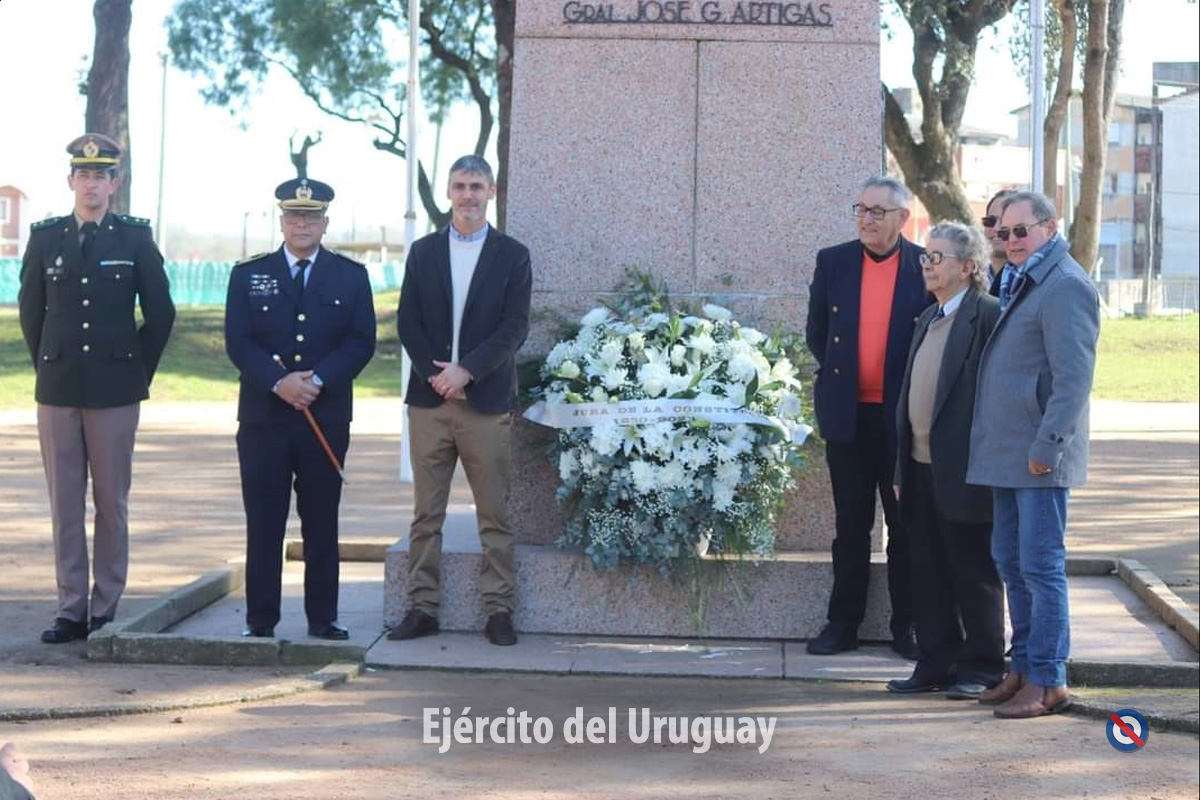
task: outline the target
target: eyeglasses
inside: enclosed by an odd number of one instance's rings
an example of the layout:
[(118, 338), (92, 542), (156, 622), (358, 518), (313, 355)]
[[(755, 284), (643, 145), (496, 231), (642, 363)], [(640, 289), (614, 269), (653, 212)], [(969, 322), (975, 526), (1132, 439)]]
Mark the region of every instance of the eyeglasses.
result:
[(886, 208), (879, 206), (867, 207), (860, 203), (855, 203), (852, 207), (853, 214), (857, 218), (863, 218), (869, 214), (872, 219), (876, 220), (880, 220), (884, 219), (887, 213), (904, 210), (903, 208)]
[(290, 225), (299, 225), (303, 224), (310, 225), (315, 225), (320, 223), (324, 217), (323, 213), (318, 211), (306, 212), (288, 211), (283, 214), (283, 220)]
[(941, 264), (944, 259), (962, 260), (958, 254), (945, 253), (938, 251), (927, 251), (919, 255), (919, 263), (923, 266), (937, 266)]
[(995, 235), (1002, 241), (1009, 241), (1010, 234), (1019, 239), (1025, 238), (1029, 235), (1030, 229), (1044, 224), (1050, 221), (1049, 219), (1043, 219), (1027, 225), (1023, 224), (1014, 226), (1011, 228), (999, 228), (994, 231)]
[(987, 228), (994, 228), (999, 221), (999, 217), (996, 215), (985, 215), (980, 220), (982, 227)]

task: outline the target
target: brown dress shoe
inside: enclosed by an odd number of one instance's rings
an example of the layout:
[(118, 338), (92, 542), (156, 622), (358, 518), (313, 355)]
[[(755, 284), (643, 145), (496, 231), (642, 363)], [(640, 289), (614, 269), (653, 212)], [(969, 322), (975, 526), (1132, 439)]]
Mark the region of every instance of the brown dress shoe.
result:
[(978, 698), (979, 703), (985, 705), (999, 705), (1012, 699), (1027, 683), (1027, 676), (1021, 673), (1009, 672), (1000, 683), (984, 692)]
[(1065, 711), (1072, 704), (1072, 698), (1066, 686), (1042, 687), (1032, 683), (1027, 683), (1012, 699), (994, 709), (994, 715), (999, 718), (1008, 719), (1028, 719)]

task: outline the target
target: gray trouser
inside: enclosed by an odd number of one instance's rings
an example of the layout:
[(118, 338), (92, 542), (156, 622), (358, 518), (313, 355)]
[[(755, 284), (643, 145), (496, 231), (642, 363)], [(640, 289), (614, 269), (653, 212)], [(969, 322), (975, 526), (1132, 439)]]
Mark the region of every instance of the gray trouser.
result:
[[(40, 445), (50, 499), (58, 592), (58, 617), (84, 623), (91, 617), (113, 618), (126, 582), (128, 563), (128, 537), (127, 506), (131, 482), (132, 456), (141, 403), (101, 409), (38, 405), (37, 414)], [(94, 530), (94, 583), (89, 610), (89, 563), (85, 528), (87, 480), (90, 471), (95, 509)]]

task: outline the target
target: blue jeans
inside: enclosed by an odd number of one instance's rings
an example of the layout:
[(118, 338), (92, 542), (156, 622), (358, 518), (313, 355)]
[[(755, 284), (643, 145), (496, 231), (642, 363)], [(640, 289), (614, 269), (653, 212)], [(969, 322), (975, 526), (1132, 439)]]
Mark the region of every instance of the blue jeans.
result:
[(1030, 682), (1043, 687), (1065, 686), (1066, 666), (1070, 645), (1069, 617), (1064, 538), (1069, 490), (1065, 488), (1034, 488), (1018, 489), (994, 488), (992, 554), (1006, 589), (1012, 633), (1011, 671), (1028, 675)]

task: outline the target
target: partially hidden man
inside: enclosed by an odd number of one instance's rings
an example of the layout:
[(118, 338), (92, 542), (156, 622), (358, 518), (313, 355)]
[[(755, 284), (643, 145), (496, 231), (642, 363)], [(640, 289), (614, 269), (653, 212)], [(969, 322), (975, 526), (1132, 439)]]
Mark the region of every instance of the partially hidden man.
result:
[(508, 522), (510, 428), (517, 395), (515, 355), (528, 333), (532, 276), (529, 250), (514, 239), (489, 226), (485, 212), (496, 191), (491, 165), (478, 156), (462, 156), (451, 167), (447, 193), (452, 205), (452, 222), (444, 229), (415, 242), (407, 259), (398, 315), (399, 337), (412, 361), (407, 397), (414, 482), (414, 509), (410, 537), (408, 585), (411, 607), (402, 622), (388, 634), (391, 640), (405, 640), (438, 632), (442, 529), (456, 461), (461, 461), (475, 499), (483, 559), (480, 581), (488, 641), (501, 646), (516, 644), (512, 615), (515, 608), (514, 537)]
[(826, 656), (858, 647), (858, 629), (865, 616), (870, 568), (870, 535), (875, 522), (876, 496), (881, 500), (888, 531), (887, 552), (893, 650), (914, 661), (919, 655), (912, 624), (907, 537), (892, 488), (897, 450), (896, 407), (916, 320), (930, 302), (917, 260), (924, 249), (902, 237), (901, 231), (908, 218), (909, 191), (892, 178), (871, 178), (865, 182), (853, 207), (859, 238), (819, 251), (809, 299), (805, 341), (820, 366), (814, 388), (814, 408), (821, 436), (825, 439), (836, 518), (836, 535), (832, 545), (833, 581), (826, 627), (806, 645), (809, 653)]
[(365, 266), (320, 245), (328, 226), (327, 209), (335, 194), (331, 186), (312, 179), (293, 179), (276, 187), (284, 242), (280, 249), (236, 265), (228, 286), (225, 327), (227, 354), (240, 372), (237, 444), (247, 529), (246, 594), (247, 603), (244, 636), (272, 638), (281, 616), (281, 578), (284, 539), (293, 487), (303, 540), (305, 611), (309, 636), (333, 640), (348, 639), (348, 630), (338, 622), (339, 559), (338, 530), (342, 478), (303, 412), (310, 412), (340, 466), (345, 464), (352, 411), (353, 381), (374, 355), (376, 326), (370, 281)]
[[(50, 499), (59, 604), (53, 626), (42, 633), (42, 641), (53, 645), (82, 638), (113, 620), (126, 583), (129, 555), (127, 515), (134, 445), (140, 410), (168, 340), (176, 316), (163, 263), (146, 220), (108, 211), (118, 184), (119, 145), (107, 136), (91, 133), (75, 139), (66, 147), (71, 156), (68, 183), (75, 195), (74, 213), (33, 224), (22, 267), (19, 304), (21, 329), (35, 367), (39, 440)], [(95, 507), (91, 597), (85, 525), (87, 483), (90, 475)], [(143, 323), (138, 326), (134, 303), (141, 307)]]

